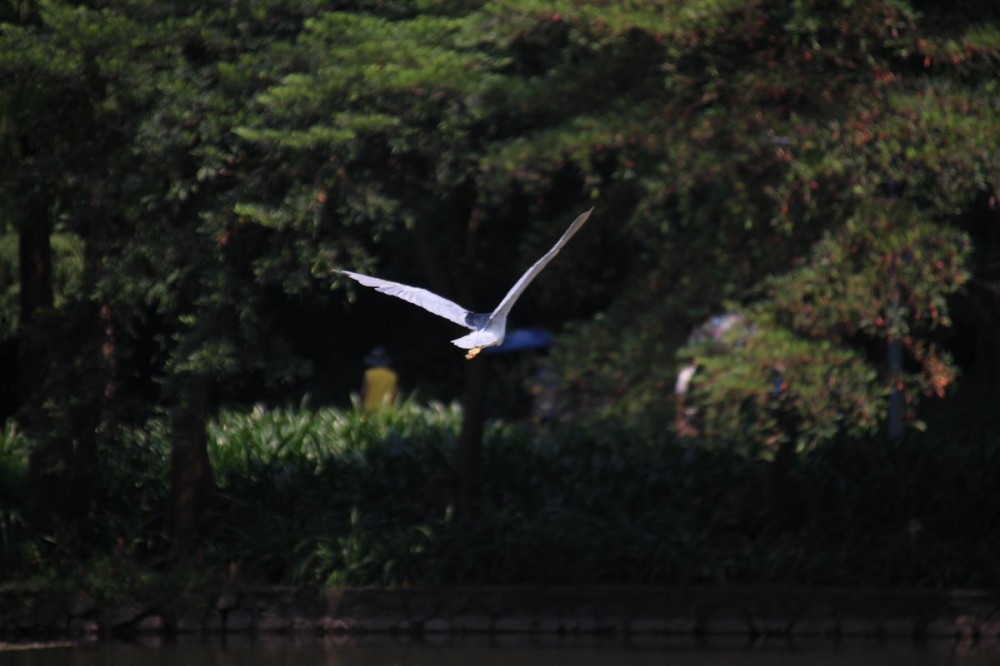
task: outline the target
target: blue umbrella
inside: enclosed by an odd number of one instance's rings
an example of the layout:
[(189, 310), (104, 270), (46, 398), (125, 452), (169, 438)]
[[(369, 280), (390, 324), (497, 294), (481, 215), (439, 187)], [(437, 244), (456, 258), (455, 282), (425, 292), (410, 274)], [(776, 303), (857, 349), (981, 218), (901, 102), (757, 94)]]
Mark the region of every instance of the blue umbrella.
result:
[(540, 328), (522, 328), (509, 331), (500, 345), (486, 348), (485, 353), (499, 353), (550, 346), (554, 340), (554, 336), (550, 331)]

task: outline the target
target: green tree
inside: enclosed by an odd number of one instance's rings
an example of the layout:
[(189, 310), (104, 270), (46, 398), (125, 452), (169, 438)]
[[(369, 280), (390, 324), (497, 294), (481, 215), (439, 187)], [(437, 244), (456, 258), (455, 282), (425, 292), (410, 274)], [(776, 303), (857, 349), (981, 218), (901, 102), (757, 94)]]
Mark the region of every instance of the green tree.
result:
[[(389, 16), (384, 12), (327, 12), (308, 22), (297, 47), (310, 56), (301, 60), (307, 67), (260, 96), (260, 122), (242, 128), (240, 134), (268, 150), (272, 164), (293, 165), (302, 178), (288, 179), (282, 210), (249, 198), (236, 209), (257, 225), (297, 229), (315, 238), (325, 261), (313, 265), (314, 275), (331, 280), (334, 265), (371, 270), (376, 244), (387, 243), (399, 251), (381, 274), (424, 285), (473, 309), (486, 309), (563, 229), (566, 221), (584, 205), (585, 177), (571, 155), (536, 165), (515, 155), (525, 135), (537, 130), (541, 143), (575, 128), (569, 126), (589, 103), (582, 92), (603, 73), (571, 65), (574, 48), (565, 35), (555, 34), (551, 45), (539, 34), (540, 46), (523, 47), (518, 34), (507, 29), (504, 17), (470, 10), (458, 3), (426, 12)], [(461, 508), (469, 512), (476, 506), (487, 378), (484, 359), (465, 363), (465, 413), (456, 464)], [(497, 270), (499, 250), (519, 260)], [(455, 365), (463, 361), (447, 344), (444, 334), (441, 347)], [(548, 31), (548, 19), (525, 23), (524, 28)], [(572, 263), (576, 250), (568, 247), (563, 265)], [(558, 219), (543, 223), (543, 213)]]
[[(724, 351), (684, 350), (703, 365), (695, 384), (707, 436), (752, 439), (766, 457), (780, 458), (802, 443), (875, 427), (883, 417), (890, 385), (901, 383), (909, 396), (942, 393), (957, 376), (940, 331), (976, 297), (987, 306), (976, 324), (996, 349), (997, 192), (998, 30), (977, 12), (902, 2), (735, 0), (587, 5), (567, 1), (515, 0), (503, 3), (352, 3), (341, 9), (301, 2), (77, 5), (54, 2), (18, 15), (4, 4), (0, 52), (1, 216), (19, 238), (23, 418), (49, 441), (34, 457), (33, 470), (59, 472), (31, 491), (45, 499), (62, 472), (84, 480), (121, 419), (142, 421), (159, 405), (173, 418), (173, 490), (165, 521), (177, 552), (190, 552), (214, 488), (204, 423), (219, 401), (257, 383), (280, 393), (313, 369), (281, 326), (281, 305), (323, 301), (342, 266), (428, 287), (469, 307), (489, 308), (580, 211), (596, 203), (596, 216), (522, 300), (515, 314), (555, 328), (575, 318), (555, 349), (569, 415), (649, 419), (663, 416), (680, 348), (692, 325), (728, 306), (746, 314), (755, 328), (749, 343)], [(424, 316), (418, 346), (444, 377), (466, 376), (465, 422), (456, 466), (464, 511), (476, 505), (488, 368), (461, 360), (441, 323)], [(80, 259), (79, 291), (58, 302), (53, 293), (53, 239), (69, 238)], [(890, 338), (905, 345), (910, 364), (890, 377), (880, 355)], [(67, 494), (70, 511), (91, 506), (92, 489)], [(773, 373), (788, 387), (775, 400)]]
[[(969, 238), (989, 242), (989, 236), (972, 232), (997, 187), (996, 84), (988, 71), (998, 52), (996, 30), (982, 23), (942, 29), (912, 12), (905, 3), (729, 2), (692, 10), (620, 12), (630, 30), (644, 30), (663, 47), (665, 86), (631, 102), (631, 109), (648, 109), (643, 127), (655, 134), (633, 147), (639, 200), (630, 213), (648, 250), (634, 263), (625, 292), (602, 317), (579, 327), (558, 357), (568, 385), (568, 406), (650, 415), (662, 410), (672, 378), (672, 355), (693, 325), (733, 303), (760, 319), (760, 348), (768, 354), (787, 352), (788, 372), (818, 377), (837, 359), (850, 359), (857, 372), (845, 384), (845, 395), (863, 396), (864, 410), (832, 402), (806, 420), (829, 435), (835, 427), (869, 428), (884, 414), (889, 382), (875, 357), (851, 345), (859, 334), (886, 341), (888, 328), (903, 341), (921, 368), (903, 383), (938, 393), (954, 380), (955, 368), (934, 340), (935, 326), (949, 323), (946, 297), (966, 282)], [(701, 381), (702, 399), (730, 416), (750, 393), (733, 394), (734, 386), (750, 386), (758, 398), (770, 390), (769, 372), (749, 369), (756, 361), (733, 365), (741, 351), (719, 358), (710, 382)], [(567, 7), (561, 19), (613, 32), (618, 22)], [(903, 301), (891, 325), (864, 331), (861, 321), (887, 314), (896, 291)], [(870, 244), (842, 267), (829, 259), (855, 241)], [(737, 437), (744, 419), (728, 418), (712, 432)], [(828, 289), (822, 302), (813, 302), (812, 282), (822, 278)], [(801, 307), (809, 307), (816, 320), (805, 326)], [(849, 310), (855, 320), (826, 326)], [(861, 283), (867, 299), (856, 302)]]
[[(36, 527), (47, 528), (60, 519), (72, 522), (91, 509), (96, 495), (97, 435), (107, 414), (104, 399), (113, 394), (115, 355), (114, 327), (108, 305), (92, 299), (90, 290), (100, 270), (101, 243), (107, 226), (118, 212), (107, 204), (115, 199), (114, 168), (126, 166), (117, 162), (131, 122), (129, 102), (141, 91), (142, 75), (129, 82), (122, 51), (135, 27), (124, 15), (55, 3), (38, 8), (27, 2), (12, 20), (4, 24), (0, 42), (0, 65), (3, 69), (2, 103), (4, 149), (9, 158), (0, 188), (0, 211), (18, 227), (20, 313), (18, 318), (20, 419), (40, 443), (32, 452), (29, 517)], [(54, 312), (52, 238), (63, 248), (82, 245), (82, 265), (77, 269), (81, 288)], [(56, 388), (69, 382), (77, 391), (62, 394)], [(79, 342), (86, 351), (74, 354), (68, 340)]]
[[(309, 5), (278, 5), (267, 10), (232, 4), (165, 7), (141, 3), (97, 8), (50, 2), (32, 21), (4, 25), (3, 44), (8, 142), (20, 162), (4, 181), (4, 211), (13, 218), (25, 201), (41, 201), (30, 223), (20, 223), (22, 253), (34, 251), (40, 260), (21, 264), (45, 275), (51, 272), (46, 259), (53, 218), (84, 241), (82, 290), (75, 301), (27, 333), (34, 311), (51, 309), (45, 281), (21, 279), (21, 302), (38, 302), (20, 317), (21, 339), (44, 346), (50, 355), (27, 354), (35, 365), (21, 374), (37, 382), (37, 391), (23, 394), (23, 417), (43, 444), (33, 454), (31, 493), (36, 516), (67, 514), (70, 519), (91, 508), (99, 434), (111, 445), (116, 441), (115, 424), (121, 416), (143, 421), (161, 400), (174, 421), (173, 490), (165, 524), (178, 552), (189, 551), (213, 486), (205, 439), (205, 422), (220, 381), (257, 371), (278, 382), (305, 369), (257, 317), (262, 283), (252, 280), (252, 263), (261, 243), (248, 247), (212, 225), (211, 220), (229, 218), (226, 198), (241, 158), (239, 140), (230, 130), (243, 119), (243, 101), (276, 77), (281, 49), (274, 43), (293, 35)], [(146, 353), (146, 393), (138, 400), (118, 390), (120, 381), (133, 381), (137, 368), (121, 366)], [(67, 476), (89, 484), (86, 492), (54, 492)]]
[(215, 492), (207, 446), (206, 423), (225, 387), (253, 378), (277, 386), (308, 371), (308, 362), (295, 355), (265, 312), (269, 288), (293, 288), (309, 259), (293, 253), (308, 246), (303, 239), (280, 239), (261, 229), (248, 230), (231, 210), (236, 192), (264, 185), (269, 174), (253, 170), (259, 166), (247, 144), (232, 132), (249, 117), (246, 101), (276, 79), (288, 65), (285, 45), (297, 32), (304, 16), (314, 11), (310, 3), (281, 3), (261, 7), (230, 3), (200, 4), (151, 15), (151, 44), (162, 51), (155, 72), (158, 93), (134, 135), (134, 151), (145, 158), (136, 171), (143, 188), (134, 196), (142, 215), (134, 217), (130, 235), (122, 239), (115, 271), (107, 273), (100, 286), (101, 291), (119, 296), (135, 319), (155, 313), (155, 335), (161, 342), (155, 369), (172, 423), (171, 491), (164, 522), (175, 554), (190, 555)]

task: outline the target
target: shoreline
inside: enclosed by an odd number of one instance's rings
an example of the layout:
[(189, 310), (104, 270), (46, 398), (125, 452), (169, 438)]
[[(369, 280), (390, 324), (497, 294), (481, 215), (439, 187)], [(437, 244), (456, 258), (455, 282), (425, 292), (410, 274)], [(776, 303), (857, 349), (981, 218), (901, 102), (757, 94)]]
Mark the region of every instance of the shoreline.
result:
[(5, 641), (72, 638), (79, 640), (138, 637), (194, 637), (202, 635), (284, 635), (353, 638), (387, 636), (430, 643), (460, 637), (524, 637), (545, 638), (604, 637), (646, 640), (689, 637), (698, 641), (717, 638), (839, 642), (844, 640), (891, 641), (954, 640), (1000, 641), (1000, 590), (918, 590), (841, 588), (584, 586), (578, 587), (347, 588), (263, 587), (208, 590), (158, 603), (142, 599), (103, 603), (86, 593), (68, 595), (42, 591), (0, 590), (0, 638)]

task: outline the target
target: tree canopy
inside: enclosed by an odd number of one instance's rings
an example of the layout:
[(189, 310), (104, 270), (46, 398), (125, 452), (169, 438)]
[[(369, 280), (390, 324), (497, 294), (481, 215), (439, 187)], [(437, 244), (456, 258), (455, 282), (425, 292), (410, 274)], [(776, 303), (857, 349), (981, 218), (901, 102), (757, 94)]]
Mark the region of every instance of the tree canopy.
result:
[[(32, 462), (39, 503), (52, 496), (43, 480), (77, 479), (87, 500), (60, 507), (71, 516), (102, 497), (88, 478), (122, 438), (117, 426), (166, 412), (174, 418), (175, 494), (167, 521), (190, 542), (214, 486), (204, 438), (206, 418), (220, 405), (258, 401), (297, 402), (308, 392), (345, 403), (371, 345), (390, 345), (409, 386), (447, 399), (461, 394), (463, 372), (467, 410), (485, 401), (485, 378), (449, 346), (445, 324), (367, 297), (337, 279), (335, 268), (348, 268), (430, 288), (472, 309), (493, 303), (579, 212), (596, 205), (594, 218), (518, 305), (515, 320), (558, 331), (549, 361), (560, 381), (560, 414), (569, 422), (596, 416), (655, 423), (672, 412), (671, 386), (682, 362), (700, 365), (693, 384), (705, 437), (779, 444), (789, 436), (778, 424), (792, 415), (800, 444), (881, 428), (893, 389), (905, 394), (907, 422), (920, 423), (919, 398), (943, 396), (975, 368), (1000, 369), (998, 278), (1000, 159), (1000, 33), (989, 3), (821, 0), (708, 0), (580, 3), (563, 0), (314, 3), (307, 0), (185, 3), (49, 1), (0, 5), (0, 277), (0, 332), (6, 409), (44, 442)], [(728, 310), (744, 315), (754, 330), (742, 343), (718, 347), (687, 343), (689, 332), (708, 317)], [(903, 364), (890, 368), (887, 348), (902, 345)]]

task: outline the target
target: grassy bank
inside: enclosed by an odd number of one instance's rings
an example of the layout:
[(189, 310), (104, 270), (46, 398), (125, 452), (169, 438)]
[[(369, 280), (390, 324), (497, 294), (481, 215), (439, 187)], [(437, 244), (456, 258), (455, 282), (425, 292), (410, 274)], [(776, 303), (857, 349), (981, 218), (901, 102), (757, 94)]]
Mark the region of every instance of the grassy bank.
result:
[[(460, 520), (453, 512), (451, 463), (461, 415), (458, 407), (410, 401), (394, 412), (365, 420), (352, 411), (300, 408), (225, 412), (210, 425), (211, 454), (219, 492), (196, 564), (200, 576), (245, 582), (377, 585), (662, 583), (938, 586), (995, 586), (1000, 584), (1000, 491), (1000, 442), (983, 438), (952, 441), (921, 433), (890, 443), (880, 439), (835, 442), (800, 455), (792, 475), (801, 510), (799, 524), (777, 528), (769, 513), (762, 462), (728, 447), (686, 445), (665, 432), (640, 431), (605, 422), (541, 433), (525, 426), (494, 422), (487, 430), (483, 505), (476, 521)], [(29, 535), (22, 521), (27, 441), (8, 426), (0, 447), (0, 466), (5, 490), (0, 508), (1, 569), (5, 582), (44, 581), (89, 587), (162, 584), (167, 595), (174, 584), (159, 526), (167, 491), (168, 431), (156, 420), (135, 431), (102, 469), (104, 496), (91, 521), (71, 534)]]

